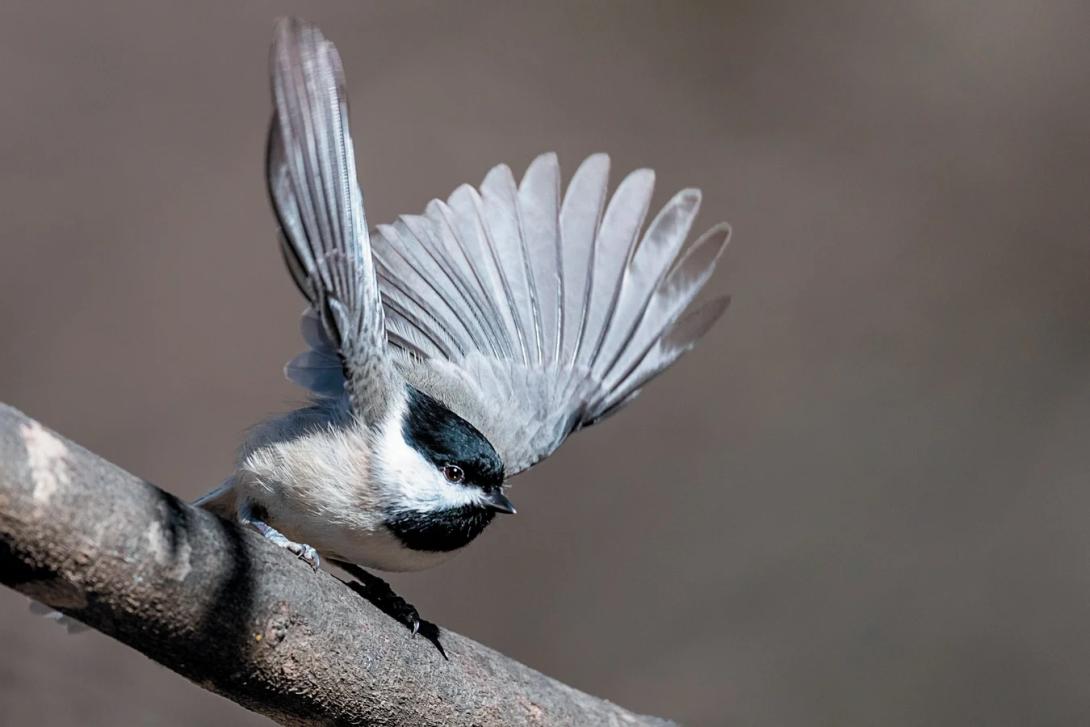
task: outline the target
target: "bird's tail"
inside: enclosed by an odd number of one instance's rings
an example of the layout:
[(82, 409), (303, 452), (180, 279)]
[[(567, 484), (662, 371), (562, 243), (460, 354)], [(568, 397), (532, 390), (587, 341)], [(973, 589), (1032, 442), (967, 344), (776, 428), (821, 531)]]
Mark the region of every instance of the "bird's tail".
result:
[(235, 478), (233, 475), (216, 488), (194, 500), (191, 504), (228, 519), (235, 516), (237, 504), (237, 495), (235, 485)]
[(55, 610), (51, 607), (31, 599), (29, 606), (32, 613), (43, 616), (55, 621), (66, 628), (69, 634), (75, 634), (90, 630), (90, 627), (78, 621)]

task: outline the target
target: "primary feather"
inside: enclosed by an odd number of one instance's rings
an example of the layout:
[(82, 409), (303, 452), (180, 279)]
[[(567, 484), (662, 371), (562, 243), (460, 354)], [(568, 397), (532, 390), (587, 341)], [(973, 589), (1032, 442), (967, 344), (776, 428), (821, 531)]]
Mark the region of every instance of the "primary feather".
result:
[(391, 383), (383, 310), (374, 268), (350, 133), (343, 71), (335, 47), (315, 28), (295, 18), (279, 22), (271, 53), (274, 111), (267, 151), (268, 186), (281, 228), (282, 248), (291, 273), (317, 313), (330, 346), (313, 329), (314, 320), (303, 322), (309, 339), (318, 341), (317, 351), (291, 361), (288, 367), (288, 377), (324, 395), (335, 395), (336, 382), (329, 362), (333, 354), (348, 377), (348, 394), (354, 409), (371, 425), (382, 419)]

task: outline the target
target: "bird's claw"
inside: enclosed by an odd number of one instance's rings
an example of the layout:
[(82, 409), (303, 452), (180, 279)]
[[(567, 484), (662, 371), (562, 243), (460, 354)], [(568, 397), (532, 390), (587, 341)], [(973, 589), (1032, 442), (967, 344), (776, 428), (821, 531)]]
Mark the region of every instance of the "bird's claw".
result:
[(249, 502), (240, 506), (238, 514), (240, 522), (251, 527), (272, 543), (289, 551), (312, 567), (313, 571), (318, 571), (320, 566), (320, 558), (317, 550), (310, 545), (294, 542), (263, 520), (266, 516), (263, 510)]
[(306, 544), (293, 543), (287, 547), (289, 551), (293, 553), (299, 558), (311, 566), (314, 571), (319, 571), (321, 560), (319, 555), (315, 548)]
[(439, 628), (434, 624), (421, 618), (416, 608), (395, 593), (385, 581), (356, 565), (340, 561), (334, 561), (337, 565), (356, 578), (356, 582), (348, 582), (349, 587), (358, 593), (380, 610), (410, 630), (410, 638), (415, 639), (418, 633), (434, 645), (445, 659), (446, 654), (439, 640)]
[(410, 630), (410, 638), (415, 639), (421, 628), (422, 621), (416, 608), (391, 590), (387, 592), (377, 594), (374, 602), (379, 608), (404, 625)]

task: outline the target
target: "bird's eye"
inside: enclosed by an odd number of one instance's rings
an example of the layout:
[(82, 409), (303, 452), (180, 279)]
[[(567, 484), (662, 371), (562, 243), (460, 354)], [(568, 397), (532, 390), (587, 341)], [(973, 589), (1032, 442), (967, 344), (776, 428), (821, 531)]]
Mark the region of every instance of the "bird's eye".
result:
[(465, 475), (463, 469), (455, 465), (445, 465), (442, 469), (442, 471), (447, 480), (452, 483), (459, 483), (463, 482)]

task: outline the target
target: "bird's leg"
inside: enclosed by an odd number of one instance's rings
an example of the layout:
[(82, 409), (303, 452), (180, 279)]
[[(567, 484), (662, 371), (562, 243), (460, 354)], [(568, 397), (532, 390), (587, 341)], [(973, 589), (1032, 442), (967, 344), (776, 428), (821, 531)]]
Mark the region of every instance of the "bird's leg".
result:
[(400, 596), (382, 579), (357, 565), (334, 559), (335, 564), (358, 580), (354, 583), (347, 583), (350, 587), (377, 608), (410, 629), (413, 638), (419, 633), (433, 643), (445, 657), (445, 652), (438, 640), (439, 630), (436, 625), (420, 618), (417, 609)]
[(316, 571), (320, 568), (320, 556), (312, 546), (295, 542), (291, 540), (263, 520), (264, 513), (249, 502), (244, 502), (238, 509), (238, 519), (240, 523), (250, 526), (271, 542), (291, 552), (308, 564)]
[(417, 609), (402, 598), (382, 579), (357, 565), (341, 561), (334, 561), (338, 566), (358, 580), (357, 585), (361, 588), (353, 588), (378, 608), (391, 617), (407, 626), (411, 630), (413, 638), (420, 631), (421, 623)]

